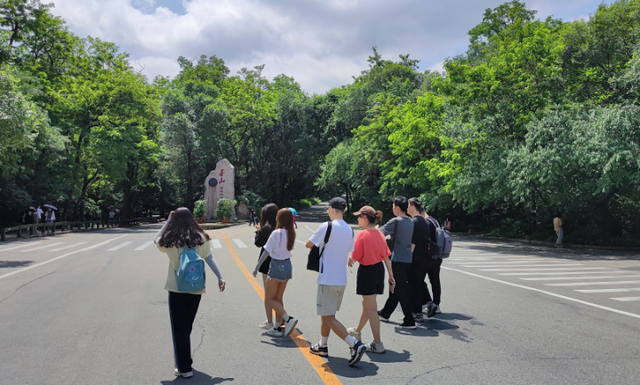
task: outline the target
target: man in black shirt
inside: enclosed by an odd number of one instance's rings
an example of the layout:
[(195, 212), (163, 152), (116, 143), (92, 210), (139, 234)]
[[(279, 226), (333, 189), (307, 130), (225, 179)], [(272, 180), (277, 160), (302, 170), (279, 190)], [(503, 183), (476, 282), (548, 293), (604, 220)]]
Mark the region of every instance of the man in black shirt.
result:
[[(437, 252), (437, 247), (434, 247), (436, 242), (436, 226), (428, 216), (423, 206), (421, 201), (416, 198), (411, 198), (409, 201), (408, 214), (411, 215), (414, 222), (414, 230), (412, 240), (412, 249), (413, 253), (412, 268), (412, 274), (410, 277), (410, 284), (414, 299), (412, 309), (416, 321), (423, 321), (422, 311), (423, 305), (427, 305), (427, 316), (432, 317), (440, 311), (439, 306), (441, 298), (441, 288), (439, 275), (442, 259), (433, 257)], [(431, 284), (433, 293), (433, 300), (431, 297), (425, 279), (427, 275)]]

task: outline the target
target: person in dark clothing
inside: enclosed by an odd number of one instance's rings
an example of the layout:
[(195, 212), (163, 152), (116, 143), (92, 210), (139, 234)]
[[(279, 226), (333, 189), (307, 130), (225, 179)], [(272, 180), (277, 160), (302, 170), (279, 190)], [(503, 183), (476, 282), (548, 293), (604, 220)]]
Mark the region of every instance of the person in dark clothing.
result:
[[(416, 321), (422, 321), (424, 316), (422, 314), (423, 306), (427, 306), (427, 316), (431, 317), (440, 312), (439, 306), (441, 299), (441, 287), (439, 275), (442, 259), (433, 257), (437, 252), (437, 248), (433, 247), (436, 242), (436, 230), (435, 219), (428, 216), (421, 201), (416, 198), (410, 198), (409, 203), (408, 212), (414, 222), (414, 230), (412, 239), (413, 263), (412, 273), (410, 277), (410, 283), (412, 290), (414, 300), (412, 310)], [(430, 296), (427, 284), (424, 279), (428, 276), (433, 292), (433, 298)]]
[[(256, 226), (257, 229), (255, 237), (254, 245), (261, 248), (258, 259), (264, 250), (264, 246), (267, 242), (276, 225), (276, 219), (279, 208), (276, 204), (270, 203), (261, 208), (261, 221)], [(259, 325), (260, 328), (267, 330), (271, 329), (273, 326), (272, 317), (273, 309), (267, 305), (266, 296), (265, 301), (266, 320)], [(266, 290), (266, 285), (271, 258), (269, 256), (261, 265), (257, 270), (262, 274), (264, 287)], [(282, 315), (276, 314), (276, 319), (280, 320)], [(282, 302), (282, 298), (278, 299)]]
[(251, 207), (250, 212), (250, 217), (249, 226), (256, 226), (256, 211), (254, 207)]
[(385, 236), (390, 236), (395, 239), (391, 257), (392, 269), (396, 283), (395, 291), (390, 291), (389, 296), (382, 310), (378, 311), (378, 315), (382, 321), (388, 322), (389, 318), (396, 308), (398, 303), (401, 305), (404, 316), (403, 323), (399, 326), (404, 329), (416, 329), (415, 322), (412, 312), (412, 308), (413, 302), (411, 289), (409, 285), (409, 277), (412, 265), (411, 241), (413, 233), (413, 222), (407, 215), (408, 202), (406, 198), (402, 196), (394, 197), (393, 212), (395, 216), (379, 229)]

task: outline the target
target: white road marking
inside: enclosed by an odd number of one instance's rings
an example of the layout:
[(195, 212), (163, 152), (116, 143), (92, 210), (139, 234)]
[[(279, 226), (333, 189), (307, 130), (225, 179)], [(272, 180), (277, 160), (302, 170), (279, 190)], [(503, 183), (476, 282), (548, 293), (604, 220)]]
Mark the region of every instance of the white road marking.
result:
[(106, 251), (116, 251), (134, 242), (132, 241), (127, 241), (117, 246), (111, 248)]
[(102, 246), (112, 241), (129, 235), (130, 234), (126, 234), (121, 236), (120, 236), (104, 242), (94, 245), (93, 245), (79, 251), (89, 250), (92, 250)]
[(305, 225), (306, 228), (313, 233), (315, 233), (315, 230), (311, 229), (308, 225)]
[(64, 250), (78, 246), (88, 243), (86, 242), (81, 242), (60, 248), (53, 249), (50, 251), (60, 251)]
[(610, 293), (627, 292), (631, 292), (640, 291), (640, 287), (636, 287), (638, 288), (623, 288), (601, 289), (594, 289), (574, 290), (574, 291), (582, 293), (596, 294), (597, 293)]
[(54, 246), (66, 243), (64, 242), (56, 242), (54, 243), (50, 243), (43, 246), (40, 246), (35, 248), (24, 250), (19, 251), (23, 253), (34, 251), (43, 249)]
[(232, 239), (236, 245), (240, 248), (247, 248), (247, 244), (246, 246), (241, 240), (237, 239)]
[[(563, 264), (560, 263), (556, 264), (545, 264), (523, 265), (507, 265), (503, 264), (493, 265), (461, 265), (461, 267), (482, 268), (496, 268), (507, 267), (512, 268), (533, 267), (551, 267), (574, 266), (582, 266), (583, 264), (576, 263), (570, 264)], [(521, 269), (524, 270), (526, 269)]]
[(568, 283), (544, 284), (547, 286), (565, 287), (574, 286), (579, 286), (602, 285), (606, 285), (629, 284), (635, 284), (640, 283), (640, 281), (612, 281), (608, 282), (582, 282), (574, 283), (576, 282)]
[(517, 284), (468, 272), (461, 270), (443, 266), (442, 269), (453, 271), (479, 278), (515, 287), (540, 293), (555, 297), (589, 306), (619, 314), (628, 316), (640, 319), (640, 314), (632, 313), (604, 306), (558, 294), (535, 288)]
[(509, 276), (533, 275), (567, 275), (588, 274), (616, 274), (620, 273), (621, 274), (626, 272), (616, 271), (596, 271), (598, 272), (591, 271), (583, 272), (561, 272), (539, 273), (498, 273), (498, 275)]
[(565, 271), (588, 270), (607, 270), (607, 268), (601, 267), (575, 267), (571, 268), (502, 268), (482, 269), (479, 270), (483, 271), (491, 272), (506, 271), (529, 271), (533, 272), (534, 271), (544, 271), (548, 272), (559, 271)]
[(115, 240), (119, 239), (128, 235), (129, 234), (125, 234), (117, 237), (97, 244), (86, 248), (74, 251), (52, 259), (30, 266), (25, 268), (8, 273), (4, 275), (0, 276), (0, 280), (17, 274), (49, 263), (66, 257), (75, 254), (79, 252), (91, 250), (104, 245)]
[(20, 245), (21, 246), (10, 247), (1, 249), (0, 252), (8, 251), (13, 250), (19, 249), (25, 247), (32, 246), (42, 243), (42, 241), (38, 241), (38, 242), (29, 243)]
[[(576, 280), (593, 279), (626, 278), (640, 278), (640, 275), (630, 275), (626, 276), (599, 276), (577, 277), (574, 276), (570, 277), (546, 277), (524, 278), (519, 278), (522, 280), (536, 281), (551, 280)], [(613, 272), (616, 273), (618, 272)]]
[(306, 242), (301, 241), (297, 239), (295, 240), (298, 244), (299, 243), (303, 245), (306, 245)]
[(616, 298), (609, 298), (613, 300), (626, 302), (633, 301), (640, 301), (640, 297), (620, 297)]
[(212, 239), (210, 242), (213, 248), (216, 249), (221, 249), (222, 247), (220, 240), (216, 239)]
[(153, 241), (147, 241), (140, 246), (134, 249), (136, 251), (140, 251), (144, 250), (149, 246), (155, 242)]

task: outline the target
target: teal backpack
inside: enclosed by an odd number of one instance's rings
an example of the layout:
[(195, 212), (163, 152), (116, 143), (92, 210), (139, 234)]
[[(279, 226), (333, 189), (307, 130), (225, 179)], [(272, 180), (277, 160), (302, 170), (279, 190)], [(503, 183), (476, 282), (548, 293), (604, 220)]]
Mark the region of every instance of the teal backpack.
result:
[(192, 292), (198, 292), (205, 289), (205, 273), (204, 260), (196, 253), (195, 249), (191, 249), (184, 247), (182, 252), (180, 255), (180, 264), (175, 273), (178, 291), (187, 293)]

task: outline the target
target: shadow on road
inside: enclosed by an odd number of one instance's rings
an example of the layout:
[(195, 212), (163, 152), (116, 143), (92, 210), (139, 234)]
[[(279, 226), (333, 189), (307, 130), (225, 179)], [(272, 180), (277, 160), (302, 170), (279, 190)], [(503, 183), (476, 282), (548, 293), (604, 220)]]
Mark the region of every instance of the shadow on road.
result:
[(409, 351), (405, 350), (402, 352), (397, 352), (387, 349), (386, 348), (385, 353), (381, 354), (373, 353), (366, 353), (370, 361), (377, 362), (385, 363), (402, 362), (413, 362), (410, 360), (411, 354)]
[(5, 268), (13, 268), (24, 267), (32, 264), (34, 262), (32, 261), (0, 261), (0, 269)]
[(234, 381), (234, 378), (229, 378), (213, 377), (205, 373), (195, 370), (194, 371), (194, 375), (192, 378), (188, 378), (176, 377), (175, 379), (159, 382), (163, 385), (175, 384), (179, 383), (200, 384), (208, 384), (206, 385), (220, 384), (228, 381), (230, 382)]
[[(325, 369), (330, 366), (330, 370), (337, 375), (349, 378), (359, 378), (373, 376), (377, 374), (379, 368), (376, 364), (367, 361), (367, 356), (365, 355), (360, 362), (353, 366), (349, 366), (347, 358), (328, 356), (326, 364), (322, 365)], [(349, 350), (347, 345), (341, 344), (342, 349), (346, 350), (345, 356), (347, 356)]]

